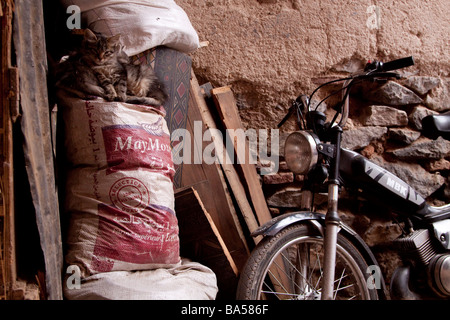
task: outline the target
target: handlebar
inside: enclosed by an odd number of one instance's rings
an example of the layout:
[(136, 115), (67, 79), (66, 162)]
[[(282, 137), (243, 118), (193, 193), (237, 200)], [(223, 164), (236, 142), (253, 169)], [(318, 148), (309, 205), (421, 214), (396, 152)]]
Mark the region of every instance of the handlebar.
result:
[(414, 65), (414, 60), (412, 56), (408, 57), (407, 57), (394, 60), (384, 63), (380, 61), (368, 62), (364, 70), (364, 71), (375, 72), (383, 72), (395, 70), (407, 67)]
[[(378, 61), (368, 62), (363, 70), (356, 73), (347, 78), (333, 80), (321, 85), (317, 88), (314, 91), (309, 98), (310, 100), (315, 92), (322, 87), (333, 82), (344, 81), (342, 93), (343, 95), (341, 114), (342, 116), (339, 125), (344, 126), (348, 116), (349, 108), (349, 91), (355, 80), (361, 80), (373, 78), (400, 78), (400, 75), (389, 71), (391, 71), (411, 66), (415, 64), (413, 56), (393, 60), (385, 63)], [(304, 109), (297, 111), (297, 113), (305, 111), (307, 112), (310, 110), (305, 110), (304, 107), (309, 106), (308, 96), (302, 95), (295, 100), (288, 113), (277, 126), (281, 127), (295, 111), (297, 108)], [(336, 93), (342, 90), (339, 90), (334, 93)]]
[(412, 56), (408, 57), (407, 57), (399, 59), (384, 63), (381, 66), (381, 71), (390, 71), (399, 69), (407, 67), (414, 65), (414, 60)]

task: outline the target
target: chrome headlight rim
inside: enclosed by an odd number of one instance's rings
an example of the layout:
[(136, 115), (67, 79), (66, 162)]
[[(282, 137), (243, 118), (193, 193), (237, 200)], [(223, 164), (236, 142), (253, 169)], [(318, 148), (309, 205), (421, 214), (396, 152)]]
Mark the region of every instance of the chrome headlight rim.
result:
[[(314, 168), (318, 161), (319, 155), (317, 148), (317, 146), (320, 142), (316, 135), (309, 131), (300, 130), (292, 133), (288, 136), (285, 142), (284, 153), (286, 163), (290, 171), (296, 174), (302, 175), (306, 175)], [(302, 148), (304, 153), (307, 157), (306, 161), (300, 163), (299, 159), (293, 155), (288, 155), (289, 151), (288, 148), (297, 145), (298, 149)], [(302, 146), (290, 140), (296, 139), (299, 142), (303, 142)], [(299, 164), (301, 168), (299, 168)]]

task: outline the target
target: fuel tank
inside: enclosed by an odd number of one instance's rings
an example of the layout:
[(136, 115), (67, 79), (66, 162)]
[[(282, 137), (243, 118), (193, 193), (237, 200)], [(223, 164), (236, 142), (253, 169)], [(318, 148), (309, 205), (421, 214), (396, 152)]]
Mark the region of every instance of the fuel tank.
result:
[(426, 205), (425, 199), (415, 190), (405, 182), (390, 172), (355, 152), (342, 148), (340, 162), (340, 178), (344, 186), (349, 186), (360, 189), (369, 197), (376, 200), (378, 204), (383, 204), (401, 213), (412, 215), (416, 213)]

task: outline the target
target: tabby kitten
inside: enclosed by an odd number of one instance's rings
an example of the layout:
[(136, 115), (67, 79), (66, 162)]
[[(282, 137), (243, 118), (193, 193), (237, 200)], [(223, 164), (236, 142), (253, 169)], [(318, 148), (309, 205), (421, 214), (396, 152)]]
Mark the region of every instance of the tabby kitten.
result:
[(69, 56), (66, 60), (59, 64), (57, 72), (57, 87), (67, 91), (83, 99), (89, 99), (89, 96), (99, 96), (108, 101), (122, 101), (131, 103), (158, 106), (163, 105), (167, 97), (162, 86), (151, 67), (143, 64), (133, 64), (122, 48), (120, 41), (120, 35), (109, 37), (94, 33), (87, 28), (80, 49)]
[(163, 85), (159, 80), (153, 70), (149, 65), (137, 62), (132, 62), (123, 50), (121, 50), (119, 61), (121, 62), (126, 71), (127, 77), (127, 97), (126, 102), (130, 103), (150, 105), (163, 105), (167, 98)]

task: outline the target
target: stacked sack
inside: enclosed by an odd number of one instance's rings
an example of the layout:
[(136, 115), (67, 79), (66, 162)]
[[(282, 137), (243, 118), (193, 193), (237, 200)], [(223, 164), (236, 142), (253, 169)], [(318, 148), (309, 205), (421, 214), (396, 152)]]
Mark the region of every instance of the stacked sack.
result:
[(137, 54), (158, 46), (165, 46), (183, 52), (187, 53), (195, 51), (200, 46), (198, 35), (191, 23), (185, 11), (172, 0), (131, 0), (127, 1), (119, 0), (60, 0), (66, 8), (72, 5), (78, 6), (82, 14), (83, 22), (87, 28), (103, 34), (107, 36), (112, 36), (118, 34), (122, 35), (123, 43), (125, 52), (130, 56)]
[(174, 170), (170, 145), (170, 136), (164, 117), (164, 112), (162, 108), (116, 102), (105, 103), (104, 99), (84, 100), (67, 97), (61, 98), (65, 131), (65, 145), (67, 159), (70, 167), (67, 175), (66, 210), (70, 215), (70, 225), (68, 233), (66, 264), (80, 266), (83, 277), (97, 273), (118, 270), (139, 270), (173, 266), (180, 262), (179, 251), (178, 225), (174, 210), (173, 178)]
[[(164, 109), (118, 102), (107, 102), (102, 99), (84, 100), (60, 95), (59, 102), (65, 129), (65, 150), (68, 166), (65, 197), (66, 211), (70, 220), (67, 239), (65, 260), (68, 272), (63, 290), (66, 299), (151, 300), (172, 299), (187, 299), (191, 300), (214, 299), (218, 291), (216, 275), (207, 267), (179, 256), (178, 222), (174, 211), (173, 166), (169, 132), (164, 117)], [(80, 273), (70, 274), (74, 269)]]
[[(65, 151), (68, 165), (65, 198), (65, 213), (70, 221), (67, 234), (65, 253), (67, 272), (64, 284), (64, 297), (70, 299), (215, 299), (218, 290), (216, 276), (208, 267), (180, 257), (179, 230), (174, 208), (173, 178), (175, 173), (170, 144), (170, 135), (165, 119), (165, 108), (114, 102), (108, 102), (102, 99), (84, 100), (69, 96), (63, 92), (58, 92), (58, 109), (62, 115), (64, 129)], [(127, 54), (132, 56), (162, 45), (187, 54), (199, 47), (199, 39), (186, 14), (173, 0), (60, 0), (66, 8), (74, 4), (80, 9), (84, 27), (108, 36), (120, 34)], [(167, 108), (172, 108), (170, 98), (166, 103)]]

